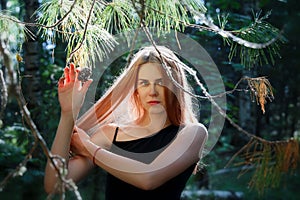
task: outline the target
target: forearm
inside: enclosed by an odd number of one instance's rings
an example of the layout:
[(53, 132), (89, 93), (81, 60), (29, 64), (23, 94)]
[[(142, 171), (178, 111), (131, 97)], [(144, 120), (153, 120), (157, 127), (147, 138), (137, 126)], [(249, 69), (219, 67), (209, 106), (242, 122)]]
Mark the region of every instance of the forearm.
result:
[[(147, 177), (146, 179), (147, 173), (135, 173), (138, 172), (142, 171), (145, 169), (150, 168), (150, 165), (128, 158), (112, 153), (110, 151), (103, 149), (98, 150), (96, 154), (94, 154), (98, 147), (100, 146), (98, 146), (92, 142), (87, 142), (86, 141), (85, 146), (90, 153), (88, 157), (91, 161), (94, 160), (96, 165), (97, 165), (109, 173), (128, 183), (140, 188), (145, 188), (142, 186), (146, 183)], [(95, 155), (95, 158), (92, 157)]]
[[(108, 172), (122, 180), (135, 186), (146, 190), (155, 188), (177, 175), (193, 164), (197, 162), (206, 138), (206, 131), (200, 127), (192, 127), (177, 135), (176, 140), (171, 143), (167, 148), (154, 159), (151, 163), (147, 164), (112, 153), (106, 150), (101, 150), (94, 154), (98, 146), (89, 141), (85, 145), (88, 150), (90, 159), (93, 160), (93, 156), (95, 156), (95, 163)], [(144, 157), (148, 155), (140, 155)]]
[[(71, 139), (73, 136), (74, 122), (84, 101), (85, 95), (92, 81), (91, 79), (90, 79), (83, 83), (77, 78), (78, 74), (80, 70), (75, 67), (74, 63), (70, 63), (69, 67), (64, 67), (64, 76), (59, 79), (58, 84), (58, 99), (60, 104), (61, 110), (61, 117), (52, 146), (51, 151), (52, 155), (59, 157), (65, 161), (69, 171), (74, 171), (74, 169), (70, 169), (69, 162), (69, 154)], [(50, 160), (48, 160), (45, 171), (45, 177), (44, 179), (45, 189), (48, 193), (54, 191), (55, 186), (58, 181), (57, 171), (52, 164)], [(57, 167), (62, 164), (59, 159), (54, 159)], [(82, 169), (81, 171), (86, 170)]]
[[(51, 151), (52, 155), (61, 157), (61, 158), (65, 160), (66, 164), (68, 164), (71, 136), (73, 132), (74, 124), (74, 120), (72, 114), (73, 113), (62, 113), (61, 116), (60, 120), (56, 133), (51, 149)], [(51, 163), (52, 162), (48, 159), (45, 171), (45, 176), (44, 181), (45, 185), (45, 189), (47, 192), (51, 192), (54, 188), (58, 180), (57, 172)], [(58, 167), (62, 166), (62, 164), (59, 159), (55, 159), (56, 163)]]
[[(191, 158), (184, 159), (178, 155), (169, 155), (173, 158), (165, 159), (166, 161), (162, 161), (158, 158), (152, 162), (148, 164), (122, 156), (113, 153), (103, 149), (97, 152), (94, 159), (96, 164), (103, 169), (114, 176), (134, 186), (145, 190), (154, 189), (167, 181), (173, 177), (180, 173), (193, 163), (197, 160), (190, 160)], [(96, 148), (94, 144), (86, 145), (90, 152), (96, 151)], [(90, 159), (94, 160), (91, 153)]]
[(56, 133), (51, 149), (52, 154), (58, 155), (62, 157), (63, 158), (67, 159), (69, 155), (69, 151), (70, 147), (71, 136), (73, 132), (74, 126), (74, 121), (73, 117), (71, 113), (62, 113), (61, 116), (60, 120)]

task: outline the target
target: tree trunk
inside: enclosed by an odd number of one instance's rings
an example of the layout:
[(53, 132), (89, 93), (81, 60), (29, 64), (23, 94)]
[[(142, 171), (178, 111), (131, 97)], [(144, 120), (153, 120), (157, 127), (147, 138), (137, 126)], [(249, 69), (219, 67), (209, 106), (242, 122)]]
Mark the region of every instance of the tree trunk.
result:
[[(31, 108), (35, 108), (38, 104), (38, 97), (40, 96), (41, 90), (39, 82), (40, 82), (39, 66), (40, 64), (39, 59), (40, 59), (39, 55), (40, 51), (40, 45), (37, 39), (37, 38), (38, 37), (34, 38), (28, 36), (28, 40), (24, 43), (24, 54), (25, 68), (24, 72), (25, 78), (23, 79), (24, 89), (24, 93), (26, 93), (25, 97), (28, 103), (28, 107)], [(33, 16), (33, 15), (35, 11), (39, 6), (39, 1), (37, 0), (24, 0), (25, 6), (25, 12), (24, 21), (27, 22), (35, 22), (35, 16)], [(31, 31), (35, 36), (37, 32), (37, 28), (28, 26), (27, 28)]]
[(5, 0), (0, 0), (1, 8), (1, 10), (5, 10), (6, 8), (7, 1)]

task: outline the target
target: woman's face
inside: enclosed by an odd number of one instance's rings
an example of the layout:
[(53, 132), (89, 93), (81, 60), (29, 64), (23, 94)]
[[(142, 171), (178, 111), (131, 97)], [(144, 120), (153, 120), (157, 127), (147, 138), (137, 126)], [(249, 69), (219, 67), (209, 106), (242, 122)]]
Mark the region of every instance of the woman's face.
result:
[(153, 113), (157, 113), (155, 114), (161, 113), (166, 111), (165, 91), (164, 87), (166, 83), (166, 81), (163, 77), (160, 69), (161, 65), (158, 63), (146, 63), (142, 65), (141, 64), (139, 71), (137, 82), (137, 93), (140, 101), (142, 105), (146, 112), (150, 114)]

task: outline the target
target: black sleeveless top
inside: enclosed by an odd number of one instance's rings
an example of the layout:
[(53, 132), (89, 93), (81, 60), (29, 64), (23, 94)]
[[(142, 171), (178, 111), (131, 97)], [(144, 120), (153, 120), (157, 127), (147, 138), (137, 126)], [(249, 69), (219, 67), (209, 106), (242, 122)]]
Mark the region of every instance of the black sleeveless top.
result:
[[(157, 188), (152, 190), (142, 190), (115, 177), (107, 173), (106, 194), (106, 200), (117, 200), (121, 199), (140, 200), (179, 200), (186, 183), (190, 176), (196, 164), (193, 164), (180, 174), (165, 183)], [(145, 163), (151, 163), (172, 141), (176, 137), (179, 127), (172, 125), (170, 125), (157, 133), (148, 137), (138, 139), (130, 141), (116, 141), (117, 131), (118, 133), (118, 127), (116, 130), (111, 151), (119, 155), (125, 156)]]

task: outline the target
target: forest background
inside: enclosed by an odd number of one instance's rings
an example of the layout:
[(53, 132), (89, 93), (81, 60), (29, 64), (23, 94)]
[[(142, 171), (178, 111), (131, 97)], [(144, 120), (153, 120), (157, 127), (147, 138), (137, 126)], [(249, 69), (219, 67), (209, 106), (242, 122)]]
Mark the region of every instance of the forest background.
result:
[[(218, 21), (217, 15), (228, 14), (231, 27), (239, 27), (256, 13), (261, 12), (261, 17), (272, 11), (266, 20), (281, 31), (284, 38), (279, 50), (279, 56), (274, 57), (274, 62), (269, 62), (258, 65), (245, 66), (239, 58), (228, 59), (230, 48), (219, 35), (211, 32), (203, 32), (188, 27), (183, 32), (203, 46), (217, 65), (227, 90), (232, 90), (242, 77), (267, 77), (272, 86), (274, 99), (265, 105), (265, 113), (262, 112), (261, 108), (251, 97), (250, 92), (236, 91), (227, 95), (227, 115), (245, 130), (267, 140), (274, 141), (287, 140), (300, 137), (300, 91), (298, 87), (300, 76), (299, 29), (300, 13), (300, 8), (297, 0), (255, 0), (236, 1), (217, 0), (219, 1), (206, 1), (207, 14), (213, 18), (214, 22)], [(204, 158), (205, 168), (197, 176), (192, 176), (186, 188), (186, 199), (197, 199), (197, 191), (228, 191), (231, 195), (228, 199), (239, 198), (239, 194), (244, 195), (239, 199), (297, 199), (300, 195), (299, 165), (295, 169), (282, 174), (279, 185), (275, 187), (266, 187), (262, 194), (250, 185), (255, 169), (250, 166), (246, 174), (241, 175), (242, 167), (232, 164), (225, 168), (230, 159), (249, 141), (249, 137), (238, 130), (226, 121), (221, 136), (212, 151)], [(50, 147), (58, 123), (60, 110), (58, 106), (56, 84), (66, 63), (66, 43), (56, 43), (54, 52), (54, 44), (39, 37), (36, 41), (30, 40), (21, 46), (15, 47), (14, 55), (23, 60), (19, 64), (19, 69), (24, 97), (31, 116), (48, 147)], [(0, 178), (1, 184), (0, 199), (46, 199), (47, 196), (43, 190), (43, 176), (46, 159), (43, 149), (39, 146), (33, 151), (23, 168), (19, 168), (10, 178), (6, 179), (8, 175), (16, 169), (35, 143), (35, 138), (26, 124), (16, 100), (13, 96), (9, 96), (6, 107), (1, 114), (0, 133)], [(103, 197), (104, 172), (98, 169), (88, 178), (78, 185), (80, 193), (83, 199), (99, 199)], [(1, 10), (9, 10), (22, 21), (30, 22), (30, 16), (40, 5), (39, 1), (27, 0), (21, 1), (9, 1), (1, 0)], [(116, 62), (109, 70), (111, 75), (106, 77), (106, 81), (100, 91), (119, 73), (120, 60)], [(66, 199), (72, 199), (76, 198), (72, 192), (67, 192)], [(207, 112), (204, 101), (201, 112), (204, 117)], [(238, 88), (247, 88), (247, 83), (241, 83)], [(216, 199), (211, 192), (207, 198)], [(6, 67), (1, 62), (1, 67), (4, 72)], [(32, 28), (33, 33), (37, 31)], [(6, 33), (1, 31), (1, 35)]]

